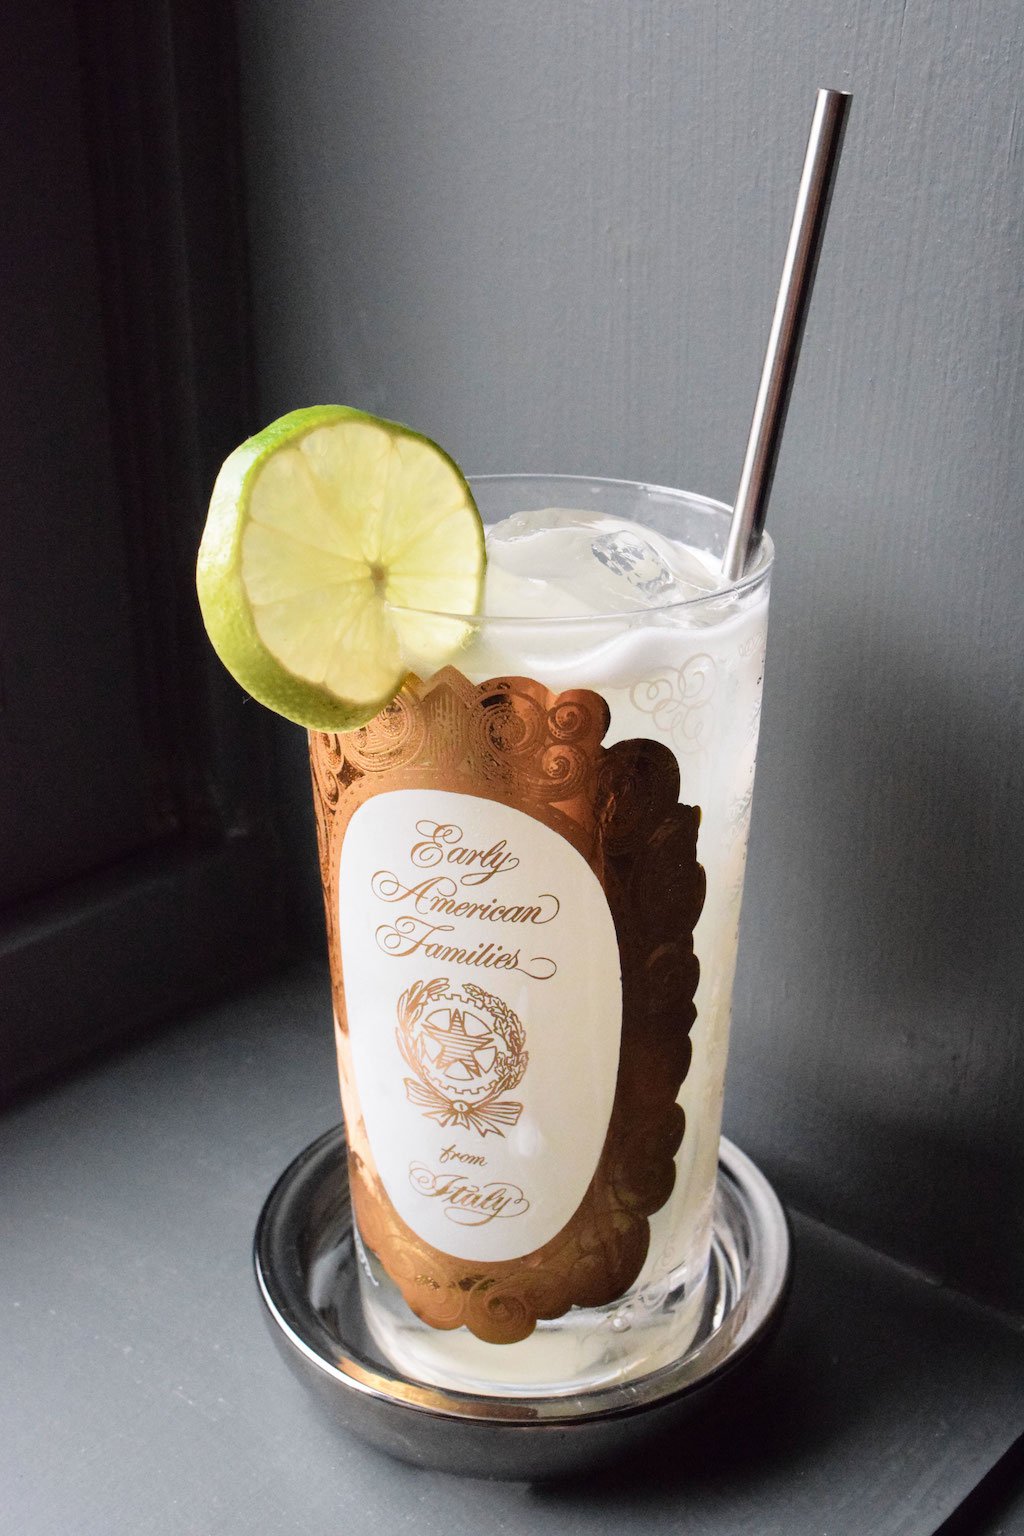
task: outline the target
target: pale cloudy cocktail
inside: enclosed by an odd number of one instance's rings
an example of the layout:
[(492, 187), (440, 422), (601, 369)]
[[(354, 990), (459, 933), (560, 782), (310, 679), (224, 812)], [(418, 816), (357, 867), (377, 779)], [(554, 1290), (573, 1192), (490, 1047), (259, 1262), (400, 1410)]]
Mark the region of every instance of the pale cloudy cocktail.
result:
[(699, 497), (622, 482), (509, 475), (471, 483), (488, 532), (486, 586), (480, 615), (416, 615), (424, 654), (406, 654), (416, 674), (388, 708), (358, 731), (311, 735), (341, 1077), (366, 1316), (379, 1345), (404, 1371), (444, 1386), (516, 1393), (568, 1391), (641, 1374), (682, 1351), (699, 1322), (708, 1260), (724, 1074), (759, 714), (771, 559), (769, 541), (742, 580), (723, 588), (716, 573), (728, 532), (728, 509)]

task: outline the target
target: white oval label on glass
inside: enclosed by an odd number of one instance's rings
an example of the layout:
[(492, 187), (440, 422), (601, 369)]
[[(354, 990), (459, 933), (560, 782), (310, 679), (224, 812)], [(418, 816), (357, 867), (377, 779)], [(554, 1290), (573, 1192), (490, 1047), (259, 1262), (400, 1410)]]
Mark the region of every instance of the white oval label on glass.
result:
[(423, 1241), (453, 1256), (487, 1263), (519, 1258), (543, 1246), (571, 1220), (593, 1178), (607, 1134), (618, 1072), (622, 1015), (621, 975), (614, 923), (603, 889), (582, 855), (558, 833), (526, 813), (485, 798), (442, 790), (403, 789), (378, 794), (357, 807), (345, 831), (338, 881), (342, 968), (354, 1077), (370, 1148), (387, 1195), (402, 1219)]

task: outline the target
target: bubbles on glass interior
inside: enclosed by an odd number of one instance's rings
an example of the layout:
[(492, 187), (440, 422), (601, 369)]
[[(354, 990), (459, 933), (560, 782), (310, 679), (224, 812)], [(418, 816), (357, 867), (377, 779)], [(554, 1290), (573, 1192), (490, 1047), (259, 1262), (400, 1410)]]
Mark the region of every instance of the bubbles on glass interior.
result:
[(490, 528), (487, 539), (488, 562), (484, 612), (490, 616), (544, 616), (599, 615), (667, 606), (715, 592), (720, 578), (698, 552), (635, 523), (608, 514), (559, 508), (519, 512)]

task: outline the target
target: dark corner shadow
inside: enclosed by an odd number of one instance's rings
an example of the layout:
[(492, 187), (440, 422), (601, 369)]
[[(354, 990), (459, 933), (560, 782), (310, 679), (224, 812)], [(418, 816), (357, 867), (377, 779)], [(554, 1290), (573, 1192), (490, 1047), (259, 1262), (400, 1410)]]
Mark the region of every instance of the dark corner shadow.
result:
[(935, 1536), (1012, 1536), (1024, 1529), (1024, 1435), (1017, 1440), (951, 1516), (935, 1531)]

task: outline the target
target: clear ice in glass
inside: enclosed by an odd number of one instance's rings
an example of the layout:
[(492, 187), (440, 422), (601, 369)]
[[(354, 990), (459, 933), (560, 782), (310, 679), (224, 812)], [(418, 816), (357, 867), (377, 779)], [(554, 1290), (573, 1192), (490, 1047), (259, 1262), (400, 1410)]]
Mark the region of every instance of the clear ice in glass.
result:
[(664, 606), (715, 592), (720, 578), (693, 551), (641, 526), (607, 514), (556, 508), (519, 512), (488, 530), (488, 581), (485, 611), (489, 614), (601, 615)]

